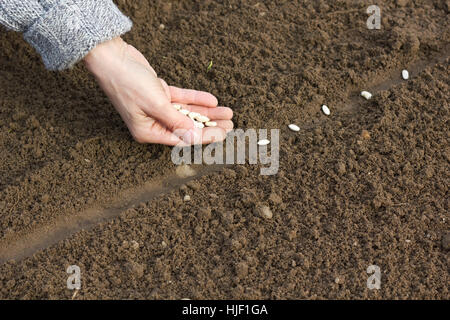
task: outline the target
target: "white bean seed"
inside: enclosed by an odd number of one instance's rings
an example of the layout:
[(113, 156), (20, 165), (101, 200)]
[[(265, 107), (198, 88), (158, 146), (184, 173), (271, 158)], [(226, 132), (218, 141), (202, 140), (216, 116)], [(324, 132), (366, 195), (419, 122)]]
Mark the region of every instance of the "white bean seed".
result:
[(213, 121), (209, 121), (205, 123), (205, 126), (210, 127), (216, 127), (217, 125), (217, 123)]
[(182, 110), (178, 110), (184, 115), (187, 115), (191, 112), (185, 109), (180, 109)]
[(325, 115), (330, 115), (330, 110), (326, 105), (322, 105), (322, 110)]
[(204, 124), (201, 122), (199, 122), (194, 120), (193, 119), (195, 128), (203, 129), (204, 128)]
[(173, 107), (177, 110), (181, 110), (182, 109), (181, 105), (177, 104), (173, 104)]
[(366, 91), (362, 91), (361, 94), (361, 96), (368, 100), (372, 98), (372, 94), (370, 92)]
[(195, 112), (191, 112), (187, 115), (192, 119), (195, 120), (196, 118), (196, 117), (200, 116), (200, 114)]
[(293, 124), (289, 124), (288, 126), (290, 130), (295, 131), (293, 132), (298, 132), (300, 129), (297, 125)]
[(195, 117), (195, 121), (196, 119), (197, 121), (205, 123), (210, 121), (211, 120), (207, 117), (203, 115), (199, 115)]
[(270, 142), (270, 141), (266, 139), (261, 139), (263, 140), (259, 140), (257, 144), (261, 146), (264, 146), (269, 144)]
[(409, 78), (409, 72), (407, 70), (403, 70), (402, 73), (402, 77), (404, 80), (408, 80)]

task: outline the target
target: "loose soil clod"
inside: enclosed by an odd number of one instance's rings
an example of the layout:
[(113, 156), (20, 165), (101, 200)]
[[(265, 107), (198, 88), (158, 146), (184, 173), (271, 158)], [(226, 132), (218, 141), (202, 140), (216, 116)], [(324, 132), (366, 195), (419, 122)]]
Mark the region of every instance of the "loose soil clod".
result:
[(369, 132), (366, 130), (362, 130), (361, 135), (362, 138), (366, 140), (370, 140), (371, 137)]
[(177, 176), (181, 178), (185, 178), (193, 176), (196, 174), (196, 171), (188, 165), (184, 164), (177, 166), (176, 171)]
[(256, 207), (256, 211), (257, 215), (258, 215), (266, 219), (272, 219), (273, 215), (272, 211), (271, 210), (268, 206), (260, 205)]

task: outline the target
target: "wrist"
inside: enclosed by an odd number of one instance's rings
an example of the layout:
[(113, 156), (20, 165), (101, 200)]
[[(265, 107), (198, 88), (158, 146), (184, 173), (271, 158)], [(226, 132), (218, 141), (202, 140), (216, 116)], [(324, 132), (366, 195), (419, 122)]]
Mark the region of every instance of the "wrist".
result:
[(117, 68), (123, 60), (126, 48), (126, 44), (120, 37), (116, 37), (116, 38), (102, 43), (98, 45), (87, 54), (83, 60), (86, 67), (93, 75), (97, 77), (101, 77), (104, 72), (109, 68)]

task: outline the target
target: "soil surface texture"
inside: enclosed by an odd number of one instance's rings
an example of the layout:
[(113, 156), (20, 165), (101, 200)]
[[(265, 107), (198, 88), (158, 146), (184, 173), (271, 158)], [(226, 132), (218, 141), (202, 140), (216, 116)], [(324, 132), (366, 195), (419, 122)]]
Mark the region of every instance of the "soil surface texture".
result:
[[(0, 299), (449, 299), (450, 230), (449, 225), (450, 145), (449, 0), (409, 0), (381, 1), (381, 30), (368, 30), (367, 2), (346, 0), (294, 1), (212, 1), (142, 1), (120, 0), (115, 3), (134, 21), (134, 29), (123, 37), (147, 57), (159, 76), (172, 85), (208, 91), (217, 96), (221, 105), (233, 108), (235, 128), (280, 129), (279, 171), (274, 175), (259, 175), (263, 165), (194, 166), (195, 176), (179, 177), (171, 160), (171, 147), (134, 143), (123, 122), (88, 71), (79, 63), (73, 69), (58, 73), (45, 71), (39, 56), (20, 34), (0, 29), (0, 257)], [(77, 294), (67, 288), (68, 266), (80, 266), (82, 287)], [(380, 289), (369, 289), (367, 268), (372, 265), (380, 267)], [(359, 96), (362, 89), (374, 94), (369, 101)], [(321, 113), (322, 103), (331, 108), (329, 117)], [(411, 78), (402, 80), (401, 70), (408, 69)], [(288, 129), (291, 122), (301, 127), (298, 133)]]

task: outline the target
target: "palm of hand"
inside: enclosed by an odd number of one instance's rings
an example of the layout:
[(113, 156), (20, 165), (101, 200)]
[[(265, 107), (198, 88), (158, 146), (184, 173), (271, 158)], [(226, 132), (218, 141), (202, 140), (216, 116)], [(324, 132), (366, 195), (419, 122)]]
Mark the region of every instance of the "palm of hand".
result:
[[(217, 107), (217, 99), (209, 93), (170, 86), (162, 79), (158, 78), (156, 73), (147, 60), (140, 52), (131, 45), (126, 46), (125, 57), (127, 68), (139, 83), (134, 85), (128, 94), (133, 96), (135, 103), (126, 105), (121, 101), (117, 104), (113, 102), (127, 125), (135, 140), (142, 143), (159, 143), (171, 145), (175, 145), (181, 142), (180, 137), (175, 131), (180, 128), (182, 133), (193, 127), (192, 121), (171, 107), (171, 103), (177, 103), (182, 105), (184, 109), (197, 112), (207, 116), (218, 123), (218, 127), (214, 128), (196, 129), (198, 135), (202, 137), (201, 143), (208, 143), (224, 139), (227, 131), (233, 129), (233, 124), (231, 120), (233, 114), (230, 108)], [(145, 90), (149, 95), (142, 94), (140, 90)], [(141, 99), (138, 97), (146, 97)]]

